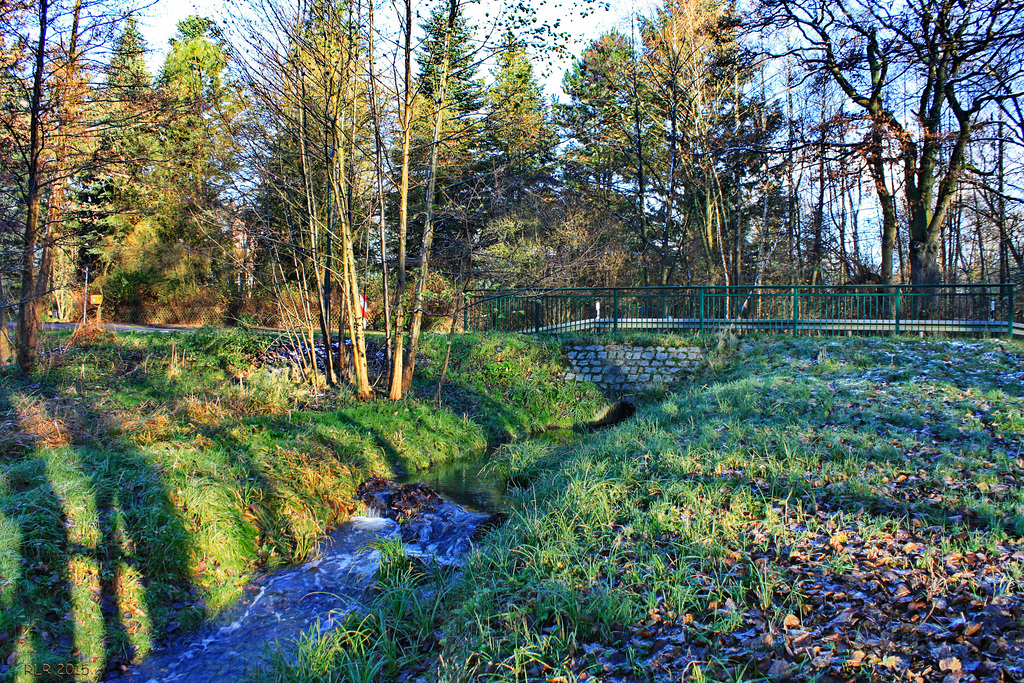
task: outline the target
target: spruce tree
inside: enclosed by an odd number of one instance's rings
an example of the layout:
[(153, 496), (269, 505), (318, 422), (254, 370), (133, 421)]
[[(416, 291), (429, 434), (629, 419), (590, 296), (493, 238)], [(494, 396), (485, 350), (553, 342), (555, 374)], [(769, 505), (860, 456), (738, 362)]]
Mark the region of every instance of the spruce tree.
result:
[[(477, 75), (478, 69), (476, 51), (473, 41), (473, 29), (459, 6), (451, 34), (447, 37), (449, 66), (444, 104), (456, 116), (471, 114), (482, 109), (484, 102), (484, 88)], [(426, 23), (422, 27), (425, 33), (424, 47), (417, 59), (420, 73), (418, 77), (420, 93), (436, 102), (439, 97), (438, 89), (441, 79), (448, 22), (447, 4), (441, 4), (432, 11)]]
[[(484, 87), (478, 76), (478, 54), (472, 28), (459, 3), (449, 31), (449, 4), (444, 4), (433, 11), (423, 27), (425, 37), (418, 59), (416, 118), (413, 123), (410, 205), (412, 220), (409, 226), (410, 244), (416, 244), (423, 228), (420, 217), (425, 216), (427, 205), (425, 194), (429, 176), (429, 159), (436, 114), (440, 109), (441, 123), (437, 147), (432, 221), (437, 243), (435, 248), (436, 260), (441, 261), (462, 257), (460, 234), (476, 219), (484, 192), (481, 186), (480, 165), (485, 100)], [(439, 92), (445, 65), (445, 48), (447, 44), (447, 77), (443, 93)]]
[(144, 58), (147, 47), (134, 18), (129, 15), (115, 45), (110, 61), (103, 70), (105, 81), (97, 90), (94, 105), (102, 111), (98, 115), (105, 122), (96, 155), (105, 162), (96, 169), (90, 169), (79, 176), (78, 211), (84, 244), (100, 243), (85, 260), (95, 266), (95, 254), (109, 262), (115, 258), (140, 216), (146, 214), (149, 203), (145, 180), (152, 175), (156, 116), (159, 104), (150, 73)]
[(117, 100), (134, 100), (151, 88), (152, 78), (144, 58), (147, 48), (145, 40), (139, 31), (134, 16), (128, 16), (124, 29), (117, 41), (110, 63), (107, 68), (107, 89), (117, 96)]
[(485, 153), (493, 175), (500, 179), (494, 186), (501, 190), (499, 199), (508, 208), (519, 201), (526, 190), (541, 183), (549, 174), (557, 139), (551, 126), (541, 87), (535, 76), (532, 63), (524, 45), (509, 33), (503, 40), (493, 75), (494, 81), (488, 92), (485, 144)]

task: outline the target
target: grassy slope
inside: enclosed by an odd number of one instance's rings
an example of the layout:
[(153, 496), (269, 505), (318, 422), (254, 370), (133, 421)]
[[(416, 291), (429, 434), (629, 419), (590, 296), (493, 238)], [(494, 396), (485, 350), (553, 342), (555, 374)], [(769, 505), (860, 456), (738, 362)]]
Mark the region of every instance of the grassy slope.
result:
[[(148, 650), (158, 638), (190, 627), (234, 598), (252, 573), (306, 557), (321, 530), (351, 513), (353, 488), (364, 478), (482, 451), (488, 443), (542, 428), (552, 421), (566, 425), (589, 417), (602, 400), (597, 391), (554, 383), (556, 345), (529, 345), (520, 340), (457, 338), (442, 410), (422, 399), (357, 403), (344, 394), (314, 397), (287, 383), (283, 375), (256, 371), (240, 385), (225, 372), (262, 344), (258, 340), (208, 333), (195, 337), (176, 335), (100, 335), (51, 357), (40, 372), (29, 378), (0, 377), (0, 666), (0, 680), (61, 680), (62, 676), (33, 676), (47, 665), (52, 673), (74, 661), (79, 679), (90, 680)], [(427, 382), (440, 368), (442, 338), (427, 338), (421, 393), (434, 395)]]
[(441, 661), (444, 680), (528, 680), (697, 680), (1000, 680), (1005, 670), (1019, 677), (1024, 659), (1022, 646), (1024, 482), (1024, 349), (1019, 343), (864, 340), (832, 341), (781, 338), (747, 342), (700, 381), (640, 410), (635, 420), (572, 448), (532, 443), (509, 449), (503, 466), (510, 477), (530, 480), (508, 525), (492, 535), (471, 563), (454, 599)]

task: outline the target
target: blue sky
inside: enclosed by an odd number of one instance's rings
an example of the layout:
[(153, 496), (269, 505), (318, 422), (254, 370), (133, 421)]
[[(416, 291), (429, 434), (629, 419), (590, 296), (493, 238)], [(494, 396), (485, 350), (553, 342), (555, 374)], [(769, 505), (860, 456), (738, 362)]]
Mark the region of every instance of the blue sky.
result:
[[(148, 61), (153, 72), (158, 71), (167, 52), (169, 39), (176, 34), (176, 24), (193, 13), (219, 20), (230, 15), (245, 4), (244, 0), (158, 0), (137, 15), (140, 27), (151, 51)], [(653, 6), (653, 0), (640, 0), (632, 3), (627, 0), (611, 0), (608, 9), (581, 8), (573, 5), (574, 0), (559, 0), (562, 4), (547, 3), (538, 5), (538, 18), (552, 22), (558, 18), (561, 22), (561, 29), (569, 32), (572, 38), (569, 49), (574, 57), (578, 56), (587, 43), (605, 31), (622, 23), (629, 13)], [(570, 60), (556, 60), (548, 67), (538, 63), (537, 68), (549, 72), (542, 78), (547, 94), (561, 95), (560, 81)], [(482, 0), (469, 6), (468, 10), (479, 24), (485, 23), (484, 14), (493, 12), (498, 4)], [(430, 9), (431, 3), (424, 2), (419, 10), (423, 15)]]

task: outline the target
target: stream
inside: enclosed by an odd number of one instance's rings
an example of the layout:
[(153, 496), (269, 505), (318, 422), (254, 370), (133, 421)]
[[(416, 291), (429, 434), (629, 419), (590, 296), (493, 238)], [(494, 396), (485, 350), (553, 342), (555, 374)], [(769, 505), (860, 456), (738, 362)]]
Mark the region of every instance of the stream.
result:
[(502, 486), (482, 470), (486, 457), (439, 465), (401, 478), (402, 491), (424, 484), (444, 497), (440, 502), (425, 507), (401, 524), (384, 515), (388, 494), (378, 494), (382, 505), (368, 504), (364, 515), (353, 517), (327, 533), (308, 562), (260, 576), (250, 583), (237, 603), (192, 632), (162, 645), (141, 662), (121, 674), (110, 674), (106, 680), (133, 683), (228, 683), (244, 679), (247, 672), (261, 666), (266, 655), (282, 647), (286, 650), (304, 633), (318, 625), (322, 633), (338, 627), (349, 613), (363, 606), (380, 560), (380, 552), (366, 546), (380, 539), (403, 539), (407, 554), (443, 564), (456, 564), (472, 546), (475, 531), (502, 507)]

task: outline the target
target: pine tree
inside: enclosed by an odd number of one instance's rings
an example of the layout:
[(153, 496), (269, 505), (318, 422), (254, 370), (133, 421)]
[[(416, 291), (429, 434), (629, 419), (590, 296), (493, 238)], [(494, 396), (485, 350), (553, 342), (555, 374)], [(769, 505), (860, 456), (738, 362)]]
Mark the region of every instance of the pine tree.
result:
[(152, 85), (152, 78), (144, 58), (147, 48), (145, 40), (139, 31), (134, 16), (129, 16), (125, 23), (125, 27), (120, 36), (114, 49), (112, 58), (107, 68), (106, 88), (115, 93), (119, 101), (128, 101), (137, 99), (144, 93), (148, 92)]
[(150, 212), (153, 204), (153, 192), (149, 184), (153, 176), (157, 141), (155, 133), (160, 102), (144, 57), (147, 47), (134, 18), (129, 16), (115, 44), (111, 59), (104, 69), (105, 81), (97, 89), (94, 105), (101, 110), (98, 115), (106, 122), (98, 146), (98, 155), (105, 161), (101, 168), (86, 171), (79, 177), (78, 212), (83, 245), (93, 245), (85, 262), (97, 267), (96, 255), (106, 268), (121, 261), (121, 253), (131, 241), (130, 237), (141, 217)]
[[(467, 18), (462, 13), (459, 5), (451, 33), (447, 38), (449, 66), (444, 96), (444, 107), (452, 112), (453, 118), (477, 112), (484, 107), (484, 88), (477, 75), (478, 71), (476, 49), (473, 43), (473, 30)], [(437, 102), (441, 76), (446, 34), (448, 30), (448, 4), (441, 4), (434, 9), (427, 21), (422, 27), (425, 33), (424, 47), (417, 59), (419, 70), (418, 81), (420, 94)]]
[(219, 195), (230, 180), (230, 174), (235, 165), (233, 154), (232, 124), (241, 109), (242, 103), (235, 89), (226, 79), (229, 54), (220, 32), (212, 20), (202, 17), (192, 16), (178, 24), (178, 35), (170, 41), (171, 47), (160, 74), (159, 85), (168, 101), (169, 118), (164, 122), (163, 149), (164, 167), (182, 194), (181, 201), (195, 209), (205, 209), (215, 204)]
[[(480, 165), (485, 100), (483, 84), (478, 77), (478, 56), (471, 25), (462, 12), (462, 4), (457, 2), (443, 4), (434, 10), (424, 25), (425, 39), (418, 57), (416, 117), (412, 124), (411, 183), (409, 197), (410, 217), (425, 217), (427, 205), (426, 190), (430, 175), (430, 156), (437, 113), (441, 116), (436, 156), (432, 222), (439, 246), (434, 258), (442, 262), (463, 257), (460, 235), (477, 218), (484, 193), (481, 186)], [(409, 244), (417, 244), (423, 227), (419, 220), (411, 218), (409, 225)], [(445, 45), (448, 50), (447, 69), (445, 73)], [(440, 84), (446, 74), (443, 94)]]
[(492, 197), (509, 207), (520, 201), (525, 191), (540, 184), (549, 176), (557, 139), (551, 126), (548, 108), (544, 102), (542, 90), (535, 76), (532, 63), (524, 45), (511, 35), (506, 35), (497, 58), (497, 64), (493, 73), (494, 82), (487, 94), (487, 117), (485, 127), (485, 153), (500, 196)]

